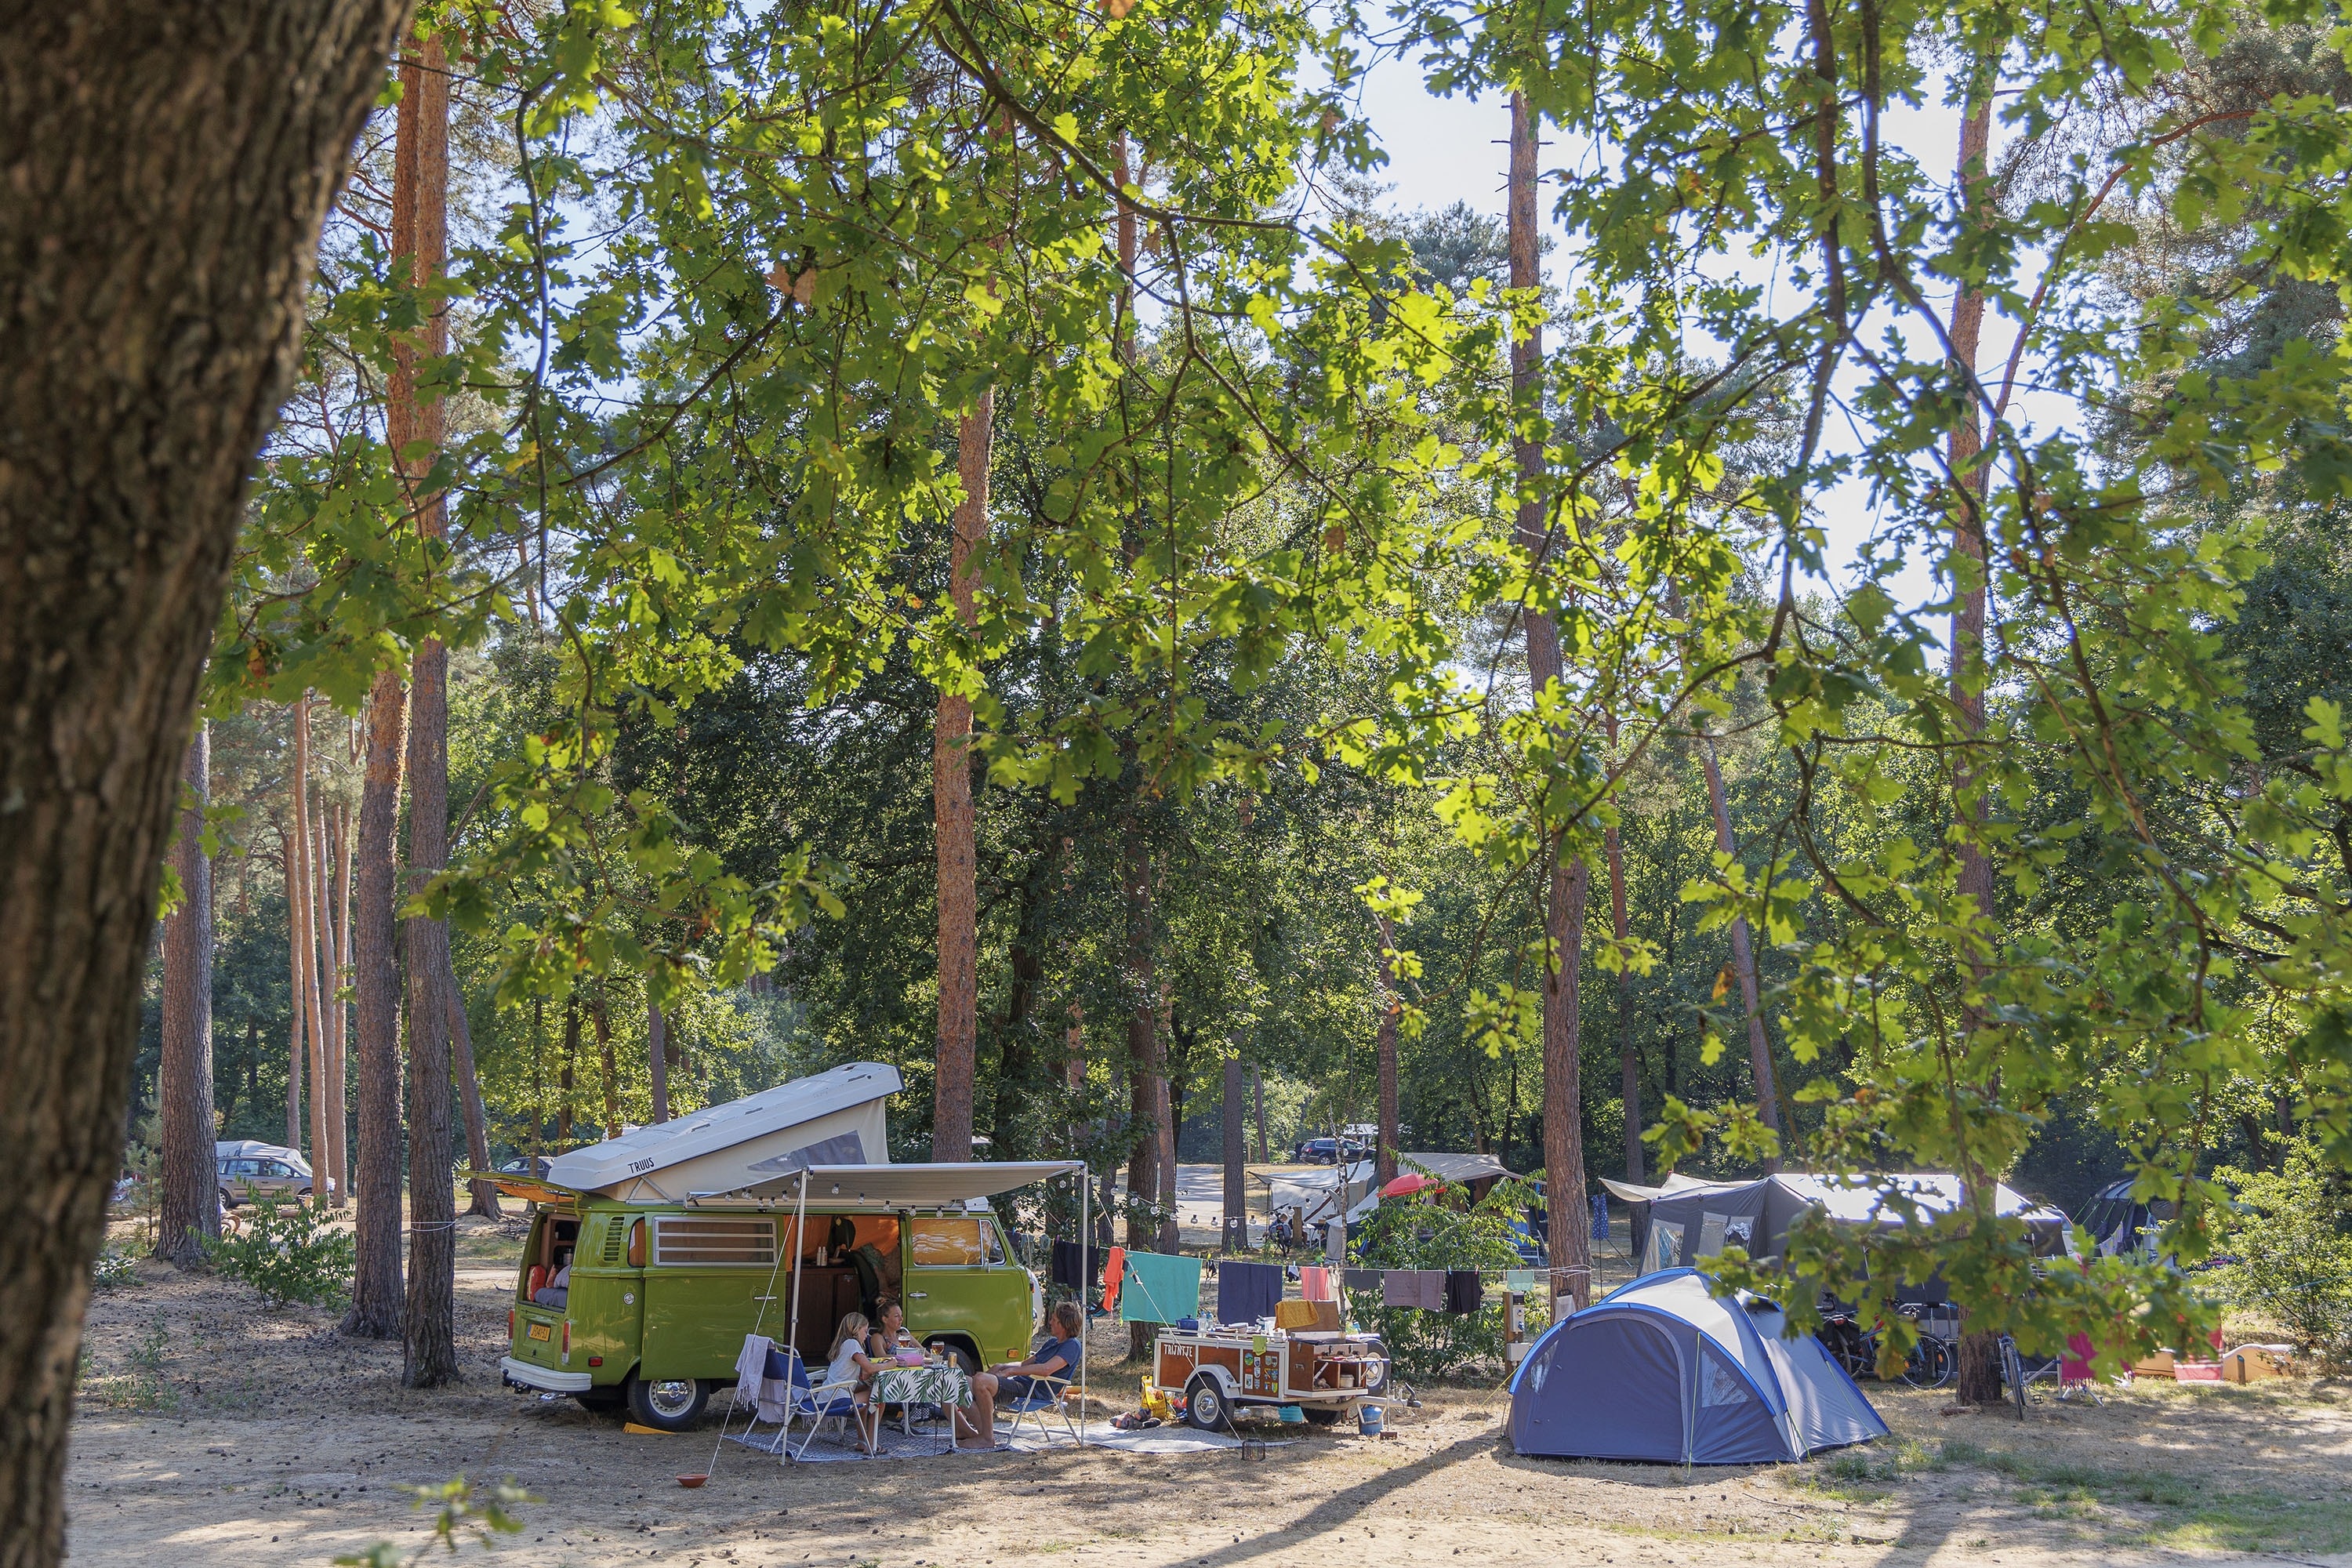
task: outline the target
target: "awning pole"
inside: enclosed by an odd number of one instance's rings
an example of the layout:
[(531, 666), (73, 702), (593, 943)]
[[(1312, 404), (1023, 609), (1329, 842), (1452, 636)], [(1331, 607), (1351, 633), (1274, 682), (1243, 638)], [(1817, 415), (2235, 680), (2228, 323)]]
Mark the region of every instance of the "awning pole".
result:
[(792, 1239), (793, 1268), (792, 1283), (788, 1333), (788, 1355), (798, 1357), (797, 1319), (802, 1273), (802, 1256), (803, 1249), (805, 1209), (808, 1184), (808, 1173), (804, 1168), (800, 1173), (799, 1190)]

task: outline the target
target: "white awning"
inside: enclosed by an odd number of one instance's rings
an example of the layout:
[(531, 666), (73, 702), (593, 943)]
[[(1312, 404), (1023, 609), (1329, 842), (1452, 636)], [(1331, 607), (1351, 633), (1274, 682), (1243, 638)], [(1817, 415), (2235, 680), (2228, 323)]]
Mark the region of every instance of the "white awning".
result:
[(1678, 1196), (1692, 1192), (1751, 1184), (1746, 1180), (1732, 1182), (1711, 1182), (1688, 1176), (1680, 1173), (1670, 1173), (1659, 1185), (1649, 1186), (1611, 1178), (1600, 1178), (1601, 1184), (1615, 1196), (1629, 1203), (1653, 1202), (1662, 1197)]
[(798, 1204), (802, 1180), (807, 1181), (807, 1202), (813, 1209), (848, 1206), (887, 1208), (945, 1206), (994, 1195), (1065, 1174), (1083, 1173), (1087, 1168), (1082, 1161), (1035, 1161), (910, 1163), (885, 1165), (816, 1165), (724, 1192), (692, 1194), (690, 1203), (756, 1202)]

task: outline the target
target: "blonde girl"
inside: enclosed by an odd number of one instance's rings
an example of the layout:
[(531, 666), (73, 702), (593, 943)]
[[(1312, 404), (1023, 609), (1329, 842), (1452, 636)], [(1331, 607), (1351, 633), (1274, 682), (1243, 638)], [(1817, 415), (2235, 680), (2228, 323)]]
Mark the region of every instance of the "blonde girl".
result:
[(879, 1412), (873, 1408), (866, 1385), (875, 1371), (864, 1347), (870, 1323), (863, 1313), (853, 1311), (843, 1317), (834, 1338), (831, 1362), (822, 1381), (835, 1391), (830, 1397), (840, 1397), (839, 1385), (853, 1385), (849, 1391), (856, 1407), (855, 1418), (865, 1451), (870, 1455), (878, 1447)]

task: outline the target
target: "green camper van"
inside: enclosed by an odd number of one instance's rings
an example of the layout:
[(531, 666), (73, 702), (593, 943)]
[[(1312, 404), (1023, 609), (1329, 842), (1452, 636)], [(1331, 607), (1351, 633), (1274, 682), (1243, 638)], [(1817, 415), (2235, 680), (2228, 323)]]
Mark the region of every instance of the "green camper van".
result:
[(866, 1152), (884, 1152), (880, 1098), (900, 1087), (895, 1068), (858, 1063), (553, 1160), (545, 1181), (506, 1181), (508, 1189), (537, 1205), (514, 1287), (504, 1380), (516, 1388), (569, 1394), (593, 1408), (622, 1406), (645, 1426), (681, 1431), (698, 1421), (715, 1389), (732, 1383), (744, 1338), (757, 1331), (822, 1365), (842, 1317), (899, 1300), (912, 1334), (941, 1344), (971, 1368), (1025, 1357), (1044, 1304), (1035, 1277), (1010, 1258), (986, 1197), (1081, 1168), (1074, 1163), (866, 1164)]

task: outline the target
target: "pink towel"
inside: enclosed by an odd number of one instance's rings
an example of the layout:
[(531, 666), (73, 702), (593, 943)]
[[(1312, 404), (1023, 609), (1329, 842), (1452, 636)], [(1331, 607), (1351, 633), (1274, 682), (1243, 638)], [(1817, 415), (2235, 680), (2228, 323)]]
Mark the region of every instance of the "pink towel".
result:
[(1333, 1301), (1337, 1300), (1331, 1279), (1331, 1270), (1326, 1266), (1301, 1266), (1300, 1272), (1303, 1299), (1308, 1301)]

